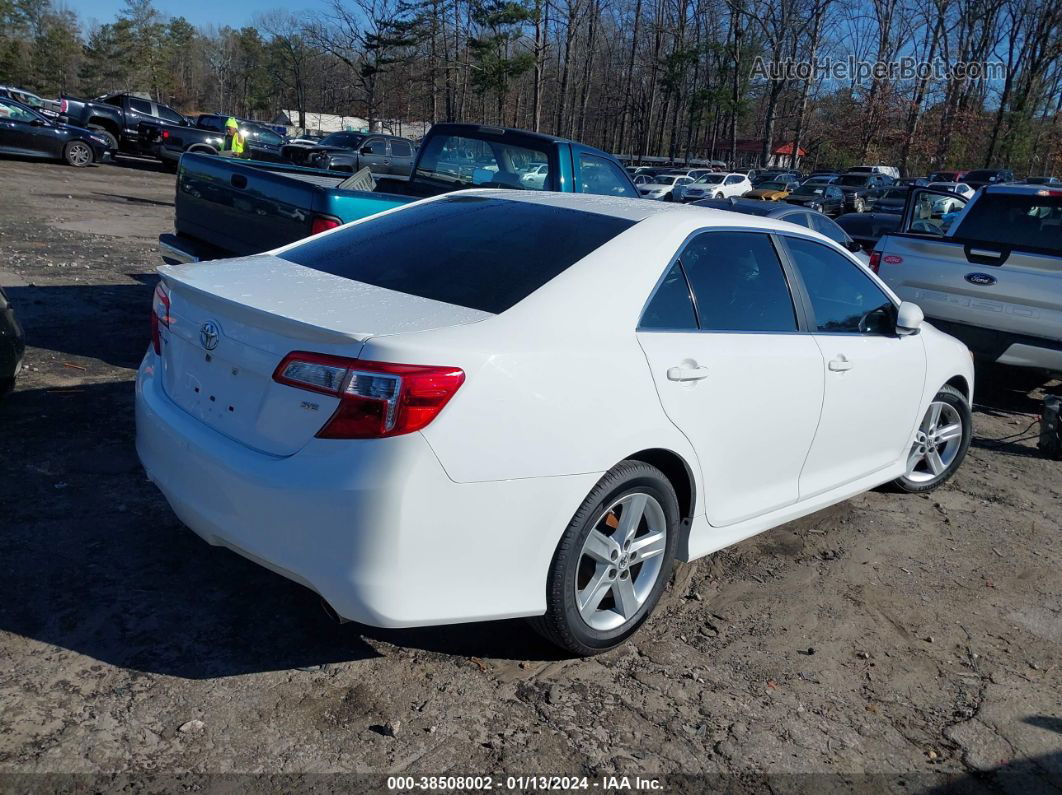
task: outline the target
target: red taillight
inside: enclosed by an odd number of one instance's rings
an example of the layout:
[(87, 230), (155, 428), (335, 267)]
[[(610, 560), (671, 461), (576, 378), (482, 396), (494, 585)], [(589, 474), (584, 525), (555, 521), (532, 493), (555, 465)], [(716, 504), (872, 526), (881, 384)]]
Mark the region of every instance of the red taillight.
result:
[(167, 130), (162, 130), (161, 135), (162, 139), (168, 139), (170, 136), (170, 132)]
[(328, 230), (336, 228), (342, 225), (342, 221), (334, 217), (318, 215), (313, 217), (311, 227), (311, 235), (315, 235)]
[(157, 355), (161, 355), (161, 340), (160, 327), (170, 328), (170, 301), (168, 292), (161, 281), (155, 288), (153, 297), (151, 319), (151, 332), (153, 349)]
[(441, 411), (464, 381), (464, 373), (460, 368), (382, 363), (307, 352), (294, 352), (283, 358), (272, 378), (280, 384), (339, 397), (340, 403), (330, 419), (315, 435), (319, 438), (345, 439), (390, 437), (417, 431), (428, 425)]
[(875, 250), (870, 253), (869, 260), (869, 268), (875, 273), (879, 273), (881, 258), (881, 252)]

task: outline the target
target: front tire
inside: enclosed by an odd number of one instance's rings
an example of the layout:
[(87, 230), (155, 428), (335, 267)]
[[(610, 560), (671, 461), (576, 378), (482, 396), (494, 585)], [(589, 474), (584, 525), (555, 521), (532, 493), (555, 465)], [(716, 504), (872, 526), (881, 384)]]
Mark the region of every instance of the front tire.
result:
[(718, 200), (725, 198), (723, 193), (722, 192), (718, 192), (715, 196), (714, 198)]
[(66, 163), (72, 166), (80, 168), (90, 165), (94, 160), (94, 154), (90, 146), (82, 141), (71, 141), (66, 144), (63, 151), (63, 157)]
[(657, 604), (672, 571), (680, 524), (679, 502), (671, 482), (656, 468), (638, 461), (623, 461), (603, 476), (581, 505), (561, 538), (550, 567), (547, 582), (547, 613), (531, 621), (536, 630), (553, 643), (579, 656), (590, 656), (618, 647), (637, 631)]
[(972, 436), (972, 413), (968, 402), (961, 392), (946, 384), (935, 396), (918, 427), (908, 455), (906, 474), (893, 481), (893, 486), (901, 491), (909, 493), (926, 493), (934, 490), (951, 478), (960, 466), (968, 450)]

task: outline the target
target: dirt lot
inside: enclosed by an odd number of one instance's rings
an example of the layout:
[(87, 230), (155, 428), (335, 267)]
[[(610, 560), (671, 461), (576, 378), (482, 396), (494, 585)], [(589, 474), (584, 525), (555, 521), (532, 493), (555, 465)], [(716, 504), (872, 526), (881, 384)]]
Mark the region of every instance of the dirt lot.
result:
[[(0, 276), (27, 330), (29, 368), (0, 412), (0, 774), (67, 773), (130, 775), (164, 785), (174, 774), (191, 772), (180, 784), (199, 787), (219, 780), (196, 774), (271, 773), (254, 783), (275, 788), (382, 789), (383, 778), (313, 776), (319, 773), (484, 773), (588, 775), (698, 775), (709, 779), (668, 779), (669, 789), (727, 782), (732, 789), (823, 790), (834, 786), (909, 791), (947, 783), (1024, 791), (1062, 791), (1062, 465), (1036, 456), (1033, 423), (1040, 388), (1010, 373), (982, 373), (975, 445), (952, 484), (927, 498), (873, 492), (680, 569), (655, 618), (629, 646), (592, 660), (564, 660), (518, 621), (410, 631), (384, 631), (329, 622), (313, 594), (228, 552), (209, 547), (179, 524), (139, 468), (133, 446), (132, 378), (148, 339), (156, 237), (172, 225), (174, 177), (132, 161), (80, 171), (43, 163), (0, 160)], [(65, 780), (31, 775), (18, 781), (44, 788)]]

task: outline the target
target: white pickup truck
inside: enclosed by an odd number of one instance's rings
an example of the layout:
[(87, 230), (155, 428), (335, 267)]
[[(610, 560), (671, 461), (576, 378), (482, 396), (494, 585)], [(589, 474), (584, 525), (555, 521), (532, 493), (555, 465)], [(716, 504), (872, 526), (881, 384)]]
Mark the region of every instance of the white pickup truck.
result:
[(902, 299), (917, 303), (934, 326), (962, 340), (979, 359), (1062, 374), (1062, 187), (1020, 184), (1002, 184), (983, 187), (969, 200), (948, 191), (920, 188), (911, 190), (898, 230), (882, 236), (871, 255), (870, 265)]

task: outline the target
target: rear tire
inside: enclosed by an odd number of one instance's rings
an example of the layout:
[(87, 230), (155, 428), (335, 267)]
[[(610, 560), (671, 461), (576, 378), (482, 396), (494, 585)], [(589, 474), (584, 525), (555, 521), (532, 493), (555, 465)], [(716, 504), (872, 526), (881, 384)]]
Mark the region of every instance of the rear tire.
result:
[(65, 146), (63, 152), (63, 157), (67, 164), (75, 167), (82, 168), (91, 164), (94, 160), (94, 154), (92, 149), (88, 144), (83, 141), (70, 141)]
[(562, 536), (549, 569), (547, 584), (547, 613), (531, 620), (532, 627), (549, 641), (577, 655), (588, 656), (601, 653), (619, 646), (638, 630), (655, 607), (671, 575), (680, 527), (679, 503), (674, 488), (660, 470), (639, 461), (623, 461), (603, 476), (581, 505)]
[(108, 149), (112, 152), (117, 152), (119, 146), (117, 138), (109, 131), (104, 128), (97, 125), (88, 125), (88, 129), (92, 130), (96, 134), (104, 138), (108, 141)]
[(917, 430), (908, 454), (907, 474), (893, 481), (892, 486), (897, 490), (908, 493), (926, 493), (934, 490), (951, 478), (960, 466), (968, 450), (972, 436), (972, 414), (969, 404), (963, 394), (953, 387), (944, 385), (932, 400)]

